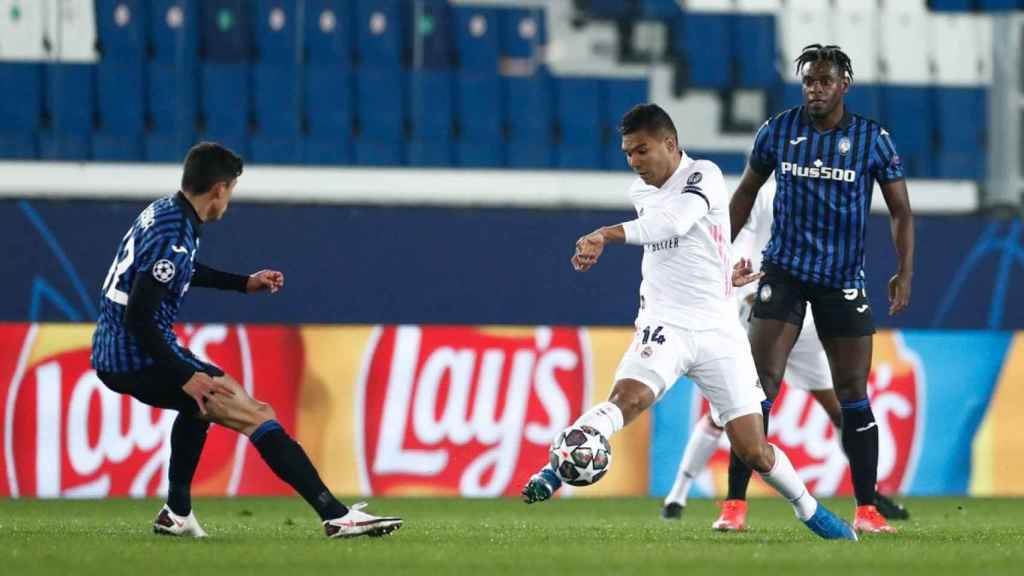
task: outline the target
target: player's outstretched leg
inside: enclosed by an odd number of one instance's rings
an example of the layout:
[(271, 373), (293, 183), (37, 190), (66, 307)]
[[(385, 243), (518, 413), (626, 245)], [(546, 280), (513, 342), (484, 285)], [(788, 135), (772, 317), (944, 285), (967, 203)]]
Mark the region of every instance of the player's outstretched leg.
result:
[(734, 450), (748, 465), (759, 473), (764, 481), (774, 488), (792, 504), (796, 515), (809, 529), (822, 538), (856, 540), (856, 534), (848, 524), (829, 511), (811, 495), (783, 451), (767, 441), (764, 435), (762, 420), (760, 414), (748, 414), (729, 421), (726, 425), (726, 430)]
[(318, 473), (302, 447), (286, 432), (277, 420), (273, 409), (267, 404), (251, 398), (237, 382), (225, 375), (224, 380), (235, 392), (234, 396), (217, 395), (207, 401), (206, 406), (210, 418), (216, 422), (246, 435), (264, 460), (277, 476), (287, 483), (309, 503), (321, 518), (326, 534), (330, 539), (359, 536), (383, 536), (401, 528), (402, 520), (396, 517), (378, 517), (363, 512), (366, 503), (358, 503), (349, 508), (338, 501), (323, 483)]
[(696, 478), (705, 467), (717, 446), (723, 430), (713, 424), (709, 416), (705, 415), (697, 423), (691, 432), (679, 466), (674, 484), (664, 501), (661, 513), (662, 518), (672, 520), (681, 519), (684, 512), (689, 491)]
[[(752, 473), (751, 468), (739, 457), (735, 451), (731, 450), (728, 472), (728, 492), (727, 499), (722, 503), (720, 515), (712, 525), (713, 530), (724, 531), (742, 531), (746, 529), (746, 521), (748, 509), (748, 505), (746, 500), (748, 488)], [(761, 402), (764, 431), (766, 438), (768, 433), (768, 424), (772, 407), (774, 401), (766, 399)]]
[(167, 501), (154, 521), (153, 530), (158, 534), (203, 538), (207, 535), (198, 522), (191, 506), (191, 485), (206, 439), (210, 423), (189, 413), (178, 413), (171, 431), (171, 453), (168, 472), (169, 484)]
[[(656, 396), (650, 387), (636, 380), (626, 378), (616, 381), (608, 401), (596, 405), (578, 418), (570, 427), (589, 426), (597, 430), (608, 440), (616, 433), (654, 403)], [(553, 469), (547, 464), (533, 475), (521, 491), (522, 500), (528, 504), (550, 499), (562, 484), (561, 480)]]

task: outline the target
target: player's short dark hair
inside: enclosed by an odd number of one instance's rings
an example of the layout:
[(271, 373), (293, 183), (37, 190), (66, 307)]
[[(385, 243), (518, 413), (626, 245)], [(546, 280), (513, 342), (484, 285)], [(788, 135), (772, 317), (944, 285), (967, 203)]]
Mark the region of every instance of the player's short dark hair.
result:
[(821, 61), (828, 62), (837, 67), (840, 73), (850, 80), (853, 79), (852, 61), (848, 55), (837, 45), (830, 45), (812, 44), (803, 48), (801, 54), (795, 59), (797, 76), (799, 75), (805, 64)]
[(243, 170), (243, 162), (241, 158), (229, 149), (217, 143), (209, 142), (200, 142), (191, 148), (186, 156), (181, 183), (181, 189), (197, 196), (206, 193), (216, 184), (222, 182), (230, 182), (240, 176)]
[(652, 134), (667, 133), (672, 135), (678, 141), (677, 130), (670, 116), (658, 105), (651, 103), (636, 105), (624, 115), (618, 128), (619, 133), (624, 136), (642, 131)]

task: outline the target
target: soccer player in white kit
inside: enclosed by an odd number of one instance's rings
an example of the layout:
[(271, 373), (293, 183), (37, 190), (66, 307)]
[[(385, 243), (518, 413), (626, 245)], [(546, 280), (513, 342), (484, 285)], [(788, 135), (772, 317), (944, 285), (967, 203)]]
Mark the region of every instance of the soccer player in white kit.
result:
[[(789, 356), (785, 372), (785, 380), (788, 385), (810, 393), (824, 409), (835, 427), (840, 427), (842, 414), (840, 404), (834, 390), (826, 353), (818, 337), (811, 310), (807, 310), (800, 334)], [(706, 415), (698, 421), (690, 435), (673, 485), (664, 501), (662, 516), (667, 519), (679, 519), (682, 515), (689, 491), (717, 447), (723, 430)], [(737, 236), (732, 247), (733, 253), (743, 258), (749, 257), (753, 269), (759, 270), (761, 266), (762, 252), (770, 237), (773, 218), (774, 189), (765, 189), (757, 196), (748, 221)], [(751, 472), (738, 458), (732, 457), (729, 468), (729, 493), (722, 505), (722, 513), (712, 526), (715, 530), (740, 531), (745, 530), (747, 513), (746, 492)], [(758, 285), (751, 283), (738, 288), (736, 292), (740, 322), (749, 330), (750, 314)], [(888, 518), (904, 519), (909, 516), (906, 510), (888, 498), (878, 494), (878, 509)], [(762, 410), (770, 411), (775, 394), (769, 391), (770, 398), (763, 401)]]
[[(799, 520), (825, 539), (857, 539), (852, 528), (817, 502), (804, 486), (785, 454), (765, 439), (760, 404), (765, 397), (760, 388), (748, 341), (735, 313), (732, 285), (743, 285), (759, 278), (745, 261), (733, 269), (729, 241), (729, 199), (721, 172), (713, 162), (691, 159), (679, 148), (677, 132), (671, 118), (656, 104), (642, 104), (629, 111), (621, 121), (622, 147), (631, 167), (639, 176), (628, 192), (639, 216), (635, 220), (599, 229), (578, 239), (572, 265), (582, 273), (596, 264), (606, 244), (624, 243), (644, 246), (636, 337), (619, 364), (610, 398), (586, 411), (572, 426), (592, 426), (608, 439), (657, 401), (681, 375), (690, 376), (709, 400), (713, 420), (725, 430), (737, 455), (792, 504)], [(521, 494), (527, 503), (549, 499), (562, 483), (556, 472), (546, 465), (526, 484)]]

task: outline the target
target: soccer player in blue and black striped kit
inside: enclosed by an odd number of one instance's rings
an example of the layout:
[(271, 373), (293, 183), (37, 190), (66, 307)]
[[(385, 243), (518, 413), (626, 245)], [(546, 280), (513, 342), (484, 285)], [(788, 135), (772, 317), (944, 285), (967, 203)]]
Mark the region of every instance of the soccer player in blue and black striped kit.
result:
[(138, 215), (121, 241), (102, 288), (99, 320), (94, 334), (91, 361), (99, 379), (114, 392), (130, 395), (147, 405), (178, 411), (171, 433), (168, 500), (153, 524), (155, 533), (197, 537), (206, 537), (192, 510), (190, 487), (211, 421), (246, 435), (273, 472), (297, 491), (319, 513), (327, 537), (380, 536), (401, 527), (400, 518), (373, 516), (361, 511), (362, 505), (344, 506), (326, 488), (302, 447), (280, 426), (271, 407), (250, 397), (238, 382), (218, 368), (199, 359), (178, 343), (172, 326), (189, 287), (204, 287), (248, 293), (280, 290), (284, 281), (283, 273), (267, 269), (248, 276), (218, 271), (195, 261), (203, 224), (223, 218), (243, 167), (242, 160), (229, 149), (214, 143), (200, 143), (190, 150), (185, 160), (180, 192), (152, 203)]
[[(866, 293), (863, 268), (865, 236), (874, 184), (877, 180), (891, 215), (891, 230), (899, 261), (897, 272), (889, 281), (889, 315), (897, 314), (909, 304), (913, 270), (914, 228), (902, 164), (888, 132), (877, 123), (845, 110), (844, 97), (854, 76), (850, 59), (838, 46), (807, 46), (795, 62), (802, 81), (803, 104), (770, 118), (757, 133), (748, 166), (730, 204), (732, 239), (736, 237), (747, 221), (758, 191), (774, 171), (776, 183), (773, 228), (763, 255), (762, 277), (753, 307), (750, 340), (759, 377), (768, 398), (763, 407), (765, 425), (787, 363), (788, 356), (800, 332), (807, 304), (811, 306), (842, 409), (842, 444), (850, 463), (857, 505), (854, 528), (864, 532), (893, 532), (875, 506), (878, 453), (878, 430), (866, 391), (871, 362), (874, 324)], [(729, 498), (723, 508), (743, 499), (750, 472), (734, 454), (730, 466)]]

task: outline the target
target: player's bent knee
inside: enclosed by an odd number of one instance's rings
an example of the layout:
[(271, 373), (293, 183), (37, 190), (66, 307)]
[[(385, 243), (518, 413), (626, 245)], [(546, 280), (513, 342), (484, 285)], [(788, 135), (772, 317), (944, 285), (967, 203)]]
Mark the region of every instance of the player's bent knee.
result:
[(633, 419), (649, 407), (655, 401), (655, 396), (650, 387), (636, 380), (626, 379), (617, 381), (608, 400), (619, 408), (623, 414), (624, 422), (628, 424)]

